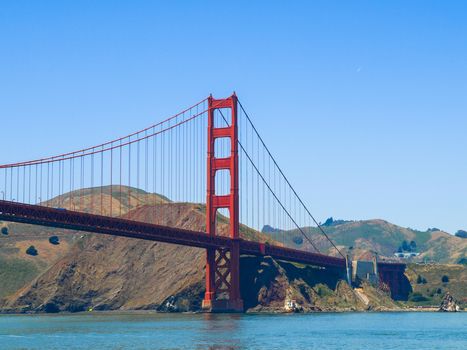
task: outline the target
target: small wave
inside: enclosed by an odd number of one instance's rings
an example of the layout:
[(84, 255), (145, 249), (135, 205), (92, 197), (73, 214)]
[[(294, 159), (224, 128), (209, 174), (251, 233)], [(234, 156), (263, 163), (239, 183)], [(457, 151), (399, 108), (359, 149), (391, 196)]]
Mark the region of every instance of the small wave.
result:
[(27, 338), (27, 336), (21, 335), (0, 335), (0, 338)]

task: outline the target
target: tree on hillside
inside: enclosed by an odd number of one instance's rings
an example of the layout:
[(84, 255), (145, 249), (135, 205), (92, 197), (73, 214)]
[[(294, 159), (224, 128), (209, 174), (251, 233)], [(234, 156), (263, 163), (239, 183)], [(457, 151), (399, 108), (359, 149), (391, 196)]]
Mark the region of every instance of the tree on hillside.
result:
[(412, 240), (409, 245), (410, 245), (411, 250), (414, 251), (415, 251), (417, 247), (416, 242)]
[(405, 240), (402, 243), (402, 247), (403, 251), (407, 251), (410, 252), (411, 250), (409, 243)]
[(327, 219), (323, 225), (324, 226), (331, 226), (333, 223), (334, 222), (333, 217), (331, 217)]
[(409, 296), (409, 300), (413, 302), (424, 302), (430, 300), (421, 293), (419, 292), (414, 292)]
[(38, 254), (38, 252), (36, 248), (32, 245), (26, 250), (26, 254), (33, 256), (37, 256)]
[(418, 274), (416, 283), (419, 284), (426, 284), (427, 282), (427, 280), (423, 277), (420, 275), (419, 276)]
[(261, 232), (266, 233), (277, 233), (281, 232), (281, 230), (273, 227), (269, 225), (264, 225), (261, 231)]
[(8, 235), (9, 233), (8, 227), (2, 227), (1, 229), (1, 233), (4, 235)]
[(447, 275), (443, 275), (442, 278), (442, 283), (448, 283), (449, 281), (449, 277)]
[(294, 236), (293, 238), (293, 242), (297, 245), (302, 245), (303, 243), (303, 237), (299, 236)]
[(54, 244), (52, 245), (57, 245), (61, 242), (59, 242), (59, 237), (57, 236), (51, 236), (49, 239), (49, 243)]
[(462, 238), (467, 238), (467, 231), (462, 230), (458, 230), (455, 234), (455, 236)]

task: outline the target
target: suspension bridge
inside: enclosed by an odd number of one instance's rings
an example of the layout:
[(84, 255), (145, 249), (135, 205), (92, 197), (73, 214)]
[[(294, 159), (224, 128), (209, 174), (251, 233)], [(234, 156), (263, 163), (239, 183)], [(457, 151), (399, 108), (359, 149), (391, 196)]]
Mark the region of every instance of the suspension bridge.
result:
[[(243, 304), (240, 292), (240, 254), (261, 256), (266, 255), (278, 259), (312, 265), (339, 272), (344, 279), (348, 274), (348, 263), (346, 257), (328, 236), (308, 209), (272, 155), (238, 97), (234, 94), (224, 99), (206, 98), (170, 118), (127, 136), (95, 146), (54, 156), (0, 166), (0, 220), (156, 241), (206, 249), (206, 290), (202, 308), (211, 311), (243, 311)], [(170, 225), (158, 225), (153, 218), (173, 214), (177, 204), (194, 204), (206, 215), (203, 230), (189, 230)], [(404, 264), (378, 263), (379, 277), (390, 287), (392, 295), (397, 296), (399, 275), (406, 269)], [(152, 215), (138, 216), (138, 208), (142, 205), (149, 206)]]

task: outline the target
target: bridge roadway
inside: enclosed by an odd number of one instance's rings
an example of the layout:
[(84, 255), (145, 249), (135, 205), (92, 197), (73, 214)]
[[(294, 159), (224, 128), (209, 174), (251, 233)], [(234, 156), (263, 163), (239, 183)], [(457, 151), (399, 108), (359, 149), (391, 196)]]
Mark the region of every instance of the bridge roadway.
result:
[[(228, 237), (218, 236), (210, 236), (204, 232), (192, 231), (118, 218), (60, 209), (0, 200), (0, 220), (73, 230), (133, 238), (201, 248), (230, 248), (233, 240)], [(313, 265), (329, 268), (337, 268), (345, 271), (345, 259), (287, 248), (240, 239), (240, 253), (259, 256), (267, 255), (276, 259)]]

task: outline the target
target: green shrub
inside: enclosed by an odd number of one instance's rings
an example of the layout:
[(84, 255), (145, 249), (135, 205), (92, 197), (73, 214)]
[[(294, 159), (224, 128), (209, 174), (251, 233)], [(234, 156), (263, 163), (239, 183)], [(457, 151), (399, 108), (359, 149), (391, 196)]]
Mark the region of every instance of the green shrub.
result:
[(442, 279), (442, 283), (448, 283), (449, 281), (449, 277), (447, 275), (443, 275), (441, 281)]
[(316, 289), (317, 294), (321, 297), (325, 297), (329, 296), (333, 294), (332, 290), (329, 289), (326, 285), (320, 284), (315, 287)]
[(26, 254), (33, 256), (37, 256), (38, 255), (38, 251), (37, 250), (34, 246), (30, 246), (26, 251)]
[(411, 248), (409, 244), (405, 239), (402, 243), (402, 247), (403, 251), (407, 251), (410, 252), (411, 250)]
[(4, 235), (8, 235), (9, 233), (8, 227), (2, 227), (1, 229), (1, 233)]
[(420, 275), (419, 276), (418, 274), (416, 283), (419, 284), (426, 284), (427, 282), (427, 280), (423, 277)]
[(60, 243), (59, 240), (58, 236), (51, 236), (49, 239), (49, 243), (54, 245), (58, 245)]
[(303, 243), (303, 237), (299, 236), (295, 236), (294, 238), (293, 236), (293, 242), (297, 245), (302, 245)]
[(415, 292), (409, 297), (409, 301), (416, 302), (424, 302), (429, 300), (429, 299), (420, 293), (416, 292)]
[(333, 223), (334, 222), (333, 217), (331, 217), (327, 219), (323, 225), (324, 226), (331, 226)]

